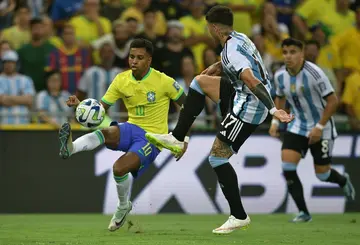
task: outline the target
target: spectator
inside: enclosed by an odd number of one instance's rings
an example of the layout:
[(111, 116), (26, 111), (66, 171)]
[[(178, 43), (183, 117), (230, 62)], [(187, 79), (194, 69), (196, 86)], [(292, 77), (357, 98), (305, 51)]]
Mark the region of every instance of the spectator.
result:
[(28, 7), (24, 6), (17, 8), (17, 10), (15, 16), (16, 21), (15, 25), (4, 30), (2, 34), (2, 40), (6, 40), (10, 42), (11, 46), (15, 49), (19, 48), (23, 45), (29, 42), (31, 36), (29, 28), (30, 20), (30, 11)]
[(54, 22), (54, 24), (57, 29), (62, 29), (66, 22), (72, 17), (80, 11), (83, 5), (84, 0), (53, 0), (53, 2), (51, 10), (51, 18)]
[(40, 17), (45, 13), (49, 4), (51, 0), (17, 0), (18, 5), (25, 5), (29, 7), (31, 15), (31, 18)]
[(360, 73), (359, 71), (355, 71), (346, 79), (345, 86), (344, 95), (343, 93), (342, 101), (345, 105), (345, 110), (349, 118), (349, 122), (352, 129), (358, 131), (360, 131)]
[(176, 21), (170, 21), (168, 24), (168, 29), (166, 37), (166, 41), (164, 47), (155, 51), (153, 59), (153, 66), (160, 71), (165, 72), (169, 76), (175, 78), (181, 76), (181, 70), (179, 69), (181, 66), (181, 61), (184, 56), (188, 55), (193, 56), (191, 50), (185, 47), (185, 44), (183, 38), (182, 29), (183, 31), (183, 26), (180, 22)]
[(205, 69), (209, 67), (211, 65), (219, 61), (216, 53), (214, 49), (208, 48), (206, 48), (203, 53), (203, 59), (204, 67)]
[(150, 8), (144, 11), (144, 30), (135, 37), (140, 38), (146, 39), (152, 42), (152, 43), (155, 48), (159, 48), (163, 47), (163, 38), (157, 35), (155, 31), (156, 21), (156, 12), (154, 9)]
[(41, 123), (46, 123), (52, 126), (57, 129), (64, 123), (71, 120), (72, 109), (66, 105), (66, 101), (69, 97), (71, 95), (68, 91), (62, 90), (61, 83), (61, 74), (57, 71), (50, 71), (45, 75), (46, 83), (46, 89), (38, 93), (36, 97), (36, 109), (39, 114), (39, 118)]
[(6, 40), (2, 40), (4, 41), (0, 41), (0, 73), (2, 72), (3, 66), (1, 58), (5, 52), (11, 50), (11, 48), (10, 43)]
[[(126, 21), (129, 17), (136, 19), (139, 25), (143, 25), (144, 18), (143, 14), (146, 9), (149, 8), (151, 0), (135, 0), (135, 1), (134, 5), (126, 9), (121, 16), (121, 20), (122, 20)], [(156, 24), (155, 30), (158, 35), (164, 35), (166, 31), (166, 20), (164, 15), (161, 11), (157, 11), (156, 16), (156, 20), (157, 26)]]
[(315, 40), (310, 40), (306, 42), (305, 49), (305, 59), (315, 64), (319, 65), (320, 68), (322, 69), (329, 79), (336, 93), (337, 91), (338, 93), (338, 83), (335, 75), (332, 69), (330, 68), (323, 67), (319, 64), (317, 62), (318, 59), (319, 61), (319, 56), (321, 48), (320, 43)]
[(101, 16), (100, 15), (100, 0), (84, 0), (83, 10), (83, 14), (79, 16), (73, 17), (69, 22), (75, 27), (76, 38), (80, 41), (82, 45), (89, 45), (93, 41), (97, 39), (106, 34), (111, 32), (111, 24), (109, 20)]
[[(101, 46), (105, 43), (111, 43), (115, 52), (116, 56), (114, 62), (114, 66), (124, 69), (128, 69), (128, 57), (130, 50), (130, 45), (131, 41), (129, 37), (128, 29), (126, 23), (120, 20), (113, 23), (113, 33), (106, 35), (92, 43), (92, 47), (96, 50), (99, 50)], [(100, 58), (98, 52), (95, 52), (95, 60), (96, 60), (95, 64), (100, 64)]]
[[(99, 52), (101, 60), (102, 61), (100, 65), (91, 67), (86, 70), (80, 81), (77, 93), (79, 99), (82, 100), (88, 97), (96, 99), (100, 101), (102, 97), (106, 92), (111, 83), (118, 73), (122, 72), (122, 69), (115, 67), (114, 64), (115, 55), (111, 43), (104, 43), (100, 48)], [(109, 110), (111, 117), (113, 113), (119, 113), (119, 105), (115, 103)]]
[(177, 20), (183, 16), (184, 16), (184, 12), (180, 6), (179, 3), (174, 0), (154, 0), (153, 2), (152, 0), (151, 6), (155, 9), (159, 10), (160, 11), (164, 14), (167, 21), (172, 20)]
[(309, 27), (319, 22), (321, 22), (330, 27), (331, 32), (334, 34), (339, 34), (347, 29), (352, 27), (355, 20), (355, 16), (353, 12), (349, 8), (349, 0), (336, 0), (334, 5), (334, 1), (320, 0), (313, 1), (309, 0), (305, 0), (299, 7), (293, 17), (293, 23), (295, 26), (300, 38), (304, 39), (310, 37)]
[(91, 55), (88, 49), (78, 47), (76, 40), (74, 27), (68, 23), (63, 29), (62, 40), (63, 45), (58, 48), (53, 50), (50, 54), (48, 60), (46, 69), (47, 71), (56, 70), (60, 72), (62, 80), (62, 88), (67, 91), (73, 94), (75, 93), (80, 79), (85, 69), (91, 66)]
[(15, 0), (4, 0), (0, 2), (0, 31), (11, 26), (12, 22), (13, 12), (16, 6)]
[(44, 25), (42, 19), (35, 18), (30, 21), (31, 37), (31, 42), (23, 46), (18, 50), (20, 65), (20, 72), (28, 76), (33, 80), (35, 87), (36, 91), (40, 91), (45, 89), (45, 73), (44, 69), (49, 53), (55, 48), (44, 38)]
[(335, 74), (336, 77), (331, 81), (337, 81), (337, 83), (333, 86), (337, 88), (338, 94), (342, 91), (343, 78), (342, 71), (342, 66), (339, 54), (337, 49), (331, 44), (329, 40), (330, 32), (329, 28), (323, 24), (320, 23), (310, 28), (312, 35), (312, 39), (320, 44), (320, 50), (316, 60), (314, 63), (318, 64), (319, 66), (331, 76)]
[(0, 124), (26, 124), (30, 123), (30, 116), (29, 112), (32, 105), (33, 99), (34, 94), (35, 96), (34, 86), (32, 80), (28, 77), (17, 73), (16, 68), (16, 64), (18, 61), (18, 54), (14, 51), (10, 50), (5, 52), (2, 57), (3, 67), (3, 72), (0, 76)]
[(249, 36), (251, 34), (251, 30), (252, 22), (251, 15), (255, 12), (256, 8), (256, 0), (219, 0), (218, 3), (227, 5), (231, 8), (234, 13), (234, 27), (233, 25), (234, 30), (245, 34)]
[(252, 32), (252, 36), (260, 34), (264, 36), (265, 48), (268, 53), (277, 60), (283, 60), (282, 54), (281, 45), (282, 40), (288, 37), (289, 33), (288, 29), (286, 25), (282, 23), (277, 23), (277, 15), (275, 6), (271, 3), (265, 3), (263, 9), (261, 17), (261, 24), (257, 24), (253, 26)]
[(137, 19), (133, 18), (134, 17), (130, 17), (126, 19), (126, 22), (128, 30), (130, 37), (131, 38), (135, 37), (138, 33), (139, 29), (139, 27)]
[(62, 46), (63, 44), (61, 38), (58, 36), (56, 34), (53, 23), (52, 19), (47, 16), (43, 16), (42, 19), (43, 19), (44, 27), (44, 38), (48, 40), (52, 45), (58, 48)]
[(185, 42), (186, 46), (191, 47), (193, 53), (196, 61), (197, 72), (200, 72), (204, 67), (202, 56), (205, 49), (208, 46), (215, 48), (215, 43), (210, 37), (208, 32), (207, 25), (204, 13), (205, 6), (203, 0), (192, 0), (190, 7), (191, 15), (180, 18), (180, 22), (184, 25), (184, 37), (186, 38)]
[(278, 14), (277, 15), (277, 22), (285, 24), (290, 31), (292, 27), (292, 17), (296, 7), (302, 0), (272, 0), (269, 2), (272, 2), (275, 6)]
[[(349, 67), (354, 69), (360, 71), (360, 14), (360, 4), (356, 11), (356, 22), (355, 26), (336, 36), (331, 40), (333, 44), (338, 50), (343, 67)], [(349, 72), (344, 72), (347, 73)]]
[(125, 9), (125, 7), (121, 4), (121, 0), (108, 0), (102, 8), (101, 10), (101, 14), (102, 16), (107, 18), (112, 22), (113, 22), (119, 18)]

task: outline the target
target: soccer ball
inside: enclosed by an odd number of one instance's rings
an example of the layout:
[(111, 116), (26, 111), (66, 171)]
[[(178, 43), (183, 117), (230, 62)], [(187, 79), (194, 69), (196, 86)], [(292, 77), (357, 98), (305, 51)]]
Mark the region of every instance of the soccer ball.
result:
[(103, 121), (105, 117), (105, 110), (103, 106), (95, 99), (90, 98), (84, 100), (77, 106), (76, 111), (76, 119), (79, 123), (85, 127), (92, 128), (99, 126)]

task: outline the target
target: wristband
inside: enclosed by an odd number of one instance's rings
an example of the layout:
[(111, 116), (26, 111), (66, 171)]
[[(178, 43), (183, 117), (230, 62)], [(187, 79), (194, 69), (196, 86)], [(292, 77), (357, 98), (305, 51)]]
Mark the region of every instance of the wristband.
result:
[(189, 143), (190, 136), (189, 138), (189, 136), (185, 136), (184, 141), (184, 142)]
[(269, 113), (272, 115), (277, 111), (276, 107), (272, 107), (274, 108), (270, 109)]
[(324, 126), (319, 123), (318, 123), (314, 126), (317, 128), (321, 130), (325, 129), (324, 128)]
[(272, 119), (271, 124), (273, 124), (278, 126), (280, 123), (278, 119)]

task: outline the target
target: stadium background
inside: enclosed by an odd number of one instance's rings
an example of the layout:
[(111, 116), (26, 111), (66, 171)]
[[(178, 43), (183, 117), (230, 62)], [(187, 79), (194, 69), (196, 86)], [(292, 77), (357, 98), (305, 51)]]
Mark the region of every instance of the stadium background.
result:
[[(59, 97), (60, 89), (48, 88), (48, 84), (55, 81), (61, 83), (64, 94), (76, 94), (81, 98), (91, 97), (100, 99), (111, 79), (112, 72), (125, 70), (130, 41), (135, 37), (149, 38), (156, 48), (153, 60), (153, 67), (173, 77), (186, 88), (194, 76), (210, 64), (218, 60), (219, 49), (208, 36), (204, 16), (205, 11), (217, 3), (229, 5), (235, 12), (235, 29), (250, 36), (258, 47), (271, 74), (281, 65), (280, 41), (290, 35), (306, 41), (306, 58), (321, 66), (332, 81), (341, 102), (336, 118), (336, 124), (341, 133), (334, 150), (334, 163), (340, 172), (349, 171), (356, 188), (360, 190), (360, 182), (356, 175), (360, 170), (359, 160), (360, 154), (360, 14), (359, 1), (341, 0), (305, 0), (301, 1), (283, 0), (223, 0), (217, 1), (189, 0), (125, 0), (55, 0), (51, 1), (1, 0), (0, 5), (0, 21), (1, 57), (8, 49), (18, 52), (18, 72), (30, 76), (34, 89), (32, 93), (34, 103), (28, 107), (12, 105), (6, 95), (23, 96), (23, 89), (17, 88), (9, 94), (0, 91), (0, 213), (77, 213), (82, 212), (111, 213), (116, 204), (116, 194), (110, 173), (112, 162), (121, 154), (102, 149), (77, 155), (65, 162), (58, 158), (57, 129), (62, 122), (68, 120), (74, 122), (73, 111), (66, 112), (63, 108), (64, 99)], [(227, 208), (207, 160), (207, 156), (218, 120), (218, 110), (210, 101), (194, 126), (194, 135), (188, 153), (180, 162), (176, 162), (164, 151), (150, 170), (133, 185), (134, 213), (182, 212), (189, 213), (227, 213)], [(246, 143), (241, 153), (231, 160), (238, 173), (245, 207), (254, 213), (295, 212), (294, 204), (287, 197), (280, 166), (280, 141), (269, 137), (267, 133), (268, 124), (264, 124), (253, 138)], [(316, 212), (329, 212), (360, 211), (360, 202), (347, 203), (339, 190), (332, 185), (322, 183), (314, 177), (311, 158), (309, 154), (299, 170), (310, 209)], [(126, 112), (120, 102), (110, 113), (108, 120), (126, 120)], [(177, 117), (177, 108), (173, 105), (169, 112), (171, 128)], [(76, 136), (83, 134), (85, 129), (75, 124)]]

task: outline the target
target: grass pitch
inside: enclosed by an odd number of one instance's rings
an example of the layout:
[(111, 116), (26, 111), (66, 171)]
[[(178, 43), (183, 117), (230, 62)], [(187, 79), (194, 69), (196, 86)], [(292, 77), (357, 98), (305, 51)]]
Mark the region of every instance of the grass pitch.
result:
[(314, 215), (312, 223), (300, 224), (293, 224), (286, 222), (292, 216), (286, 215), (251, 215), (252, 223), (247, 231), (238, 230), (229, 235), (215, 235), (211, 233), (212, 229), (222, 224), (228, 218), (223, 215), (200, 216), (188, 215), (129, 216), (128, 222), (122, 229), (115, 232), (107, 232), (107, 226), (111, 217), (100, 215), (61, 215), (0, 215), (0, 245), (29, 245), (35, 244), (39, 245), (52, 244), (73, 245), (77, 244), (86, 245), (111, 245), (115, 244), (128, 245), (189, 245), (193, 244), (200, 245), (220, 245), (235, 244), (258, 245), (266, 244), (271, 245), (299, 244), (310, 245), (340, 245), (360, 245), (360, 224), (356, 221), (360, 221), (360, 213), (355, 214), (333, 215)]

